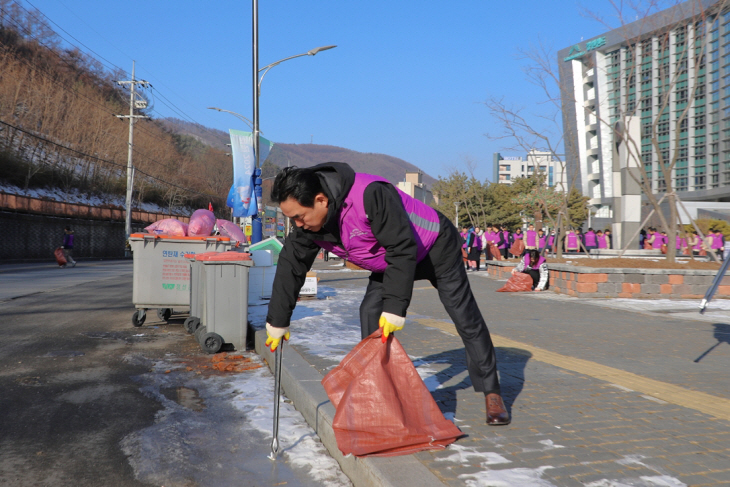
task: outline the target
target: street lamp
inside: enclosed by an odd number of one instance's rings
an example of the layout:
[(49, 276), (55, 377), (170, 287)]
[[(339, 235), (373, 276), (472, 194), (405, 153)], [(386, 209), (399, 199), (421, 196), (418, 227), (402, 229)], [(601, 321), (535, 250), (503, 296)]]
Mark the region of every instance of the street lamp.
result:
[(259, 100), (261, 84), (266, 73), (275, 66), (285, 61), (299, 57), (306, 56), (313, 56), (322, 51), (337, 47), (332, 45), (314, 48), (304, 53), (288, 57), (259, 68), (258, 49), (258, 0), (252, 0), (252, 20), (253, 26), (252, 31), (253, 71), (252, 69), (253, 81), (253, 138), (255, 158), (255, 176), (254, 187), (257, 200), (259, 215), (252, 217), (252, 227), (251, 244), (256, 243), (262, 240), (262, 225), (260, 217), (261, 209), (261, 199), (262, 195), (260, 174), (259, 147)]
[(216, 107), (206, 107), (209, 109), (216, 110), (220, 112), (223, 112), (231, 114), (235, 116), (241, 120), (245, 123), (251, 128), (253, 128), (253, 123), (246, 117), (238, 113)]
[(459, 226), (458, 219), (458, 214), (459, 202), (455, 202), (456, 211), (455, 226), (458, 230)]

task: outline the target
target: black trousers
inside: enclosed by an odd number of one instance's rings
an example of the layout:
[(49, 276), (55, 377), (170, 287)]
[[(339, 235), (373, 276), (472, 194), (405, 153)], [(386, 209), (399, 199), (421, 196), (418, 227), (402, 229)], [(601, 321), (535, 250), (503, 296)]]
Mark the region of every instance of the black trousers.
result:
[[(445, 309), (454, 323), (457, 331), (465, 346), (467, 367), (474, 390), (485, 393), (501, 393), (497, 371), (496, 355), (489, 331), (472, 292), (463, 263), (461, 251), (461, 240), (457, 230), (447, 218), (439, 213), (441, 228), (437, 241), (427, 256), (417, 265), (415, 280), (427, 280), (437, 289), (439, 297)], [(360, 307), (361, 330), (363, 339), (378, 329), (380, 316), (382, 312), (383, 273), (373, 273), (370, 277), (365, 296)]]

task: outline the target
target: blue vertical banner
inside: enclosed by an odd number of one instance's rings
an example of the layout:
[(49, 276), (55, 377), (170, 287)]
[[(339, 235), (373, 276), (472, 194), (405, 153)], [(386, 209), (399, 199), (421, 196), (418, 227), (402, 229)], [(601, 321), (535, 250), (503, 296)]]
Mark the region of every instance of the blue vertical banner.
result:
[[(252, 133), (230, 129), (231, 149), (233, 160), (233, 183), (227, 198), (227, 206), (233, 208), (233, 217), (244, 217), (257, 215), (257, 203), (254, 188), (254, 179), (255, 159)], [(259, 145), (261, 153), (259, 160), (263, 164), (274, 144), (263, 137), (259, 137)]]

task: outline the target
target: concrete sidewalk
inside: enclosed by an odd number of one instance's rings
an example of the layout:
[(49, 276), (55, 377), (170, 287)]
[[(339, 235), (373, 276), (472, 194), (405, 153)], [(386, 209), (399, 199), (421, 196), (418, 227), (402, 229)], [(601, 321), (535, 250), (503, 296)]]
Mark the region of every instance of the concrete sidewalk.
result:
[[(417, 282), (406, 326), (397, 336), (417, 366), (442, 411), (467, 435), (445, 450), (391, 458), (343, 458), (336, 447), (330, 425), (334, 412), (319, 382), (337, 362), (323, 357), (309, 345), (297, 344), (297, 322), (293, 322), (291, 346), (286, 346), (283, 388), (356, 485), (417, 486), (443, 485), (508, 486), (717, 486), (730, 484), (730, 389), (727, 378), (730, 353), (730, 319), (699, 320), (661, 308), (645, 309), (638, 304), (611, 306), (607, 301), (554, 298), (548, 293), (494, 293), (502, 284), (477, 273), (470, 275), (473, 291), (489, 324), (497, 350), (503, 394), (514, 419), (510, 426), (486, 427), (483, 395), (473, 392), (466, 370), (463, 345), (438, 300), (436, 291), (426, 282)], [(365, 288), (368, 273), (321, 273), (319, 286), (335, 300), (340, 293)], [(257, 350), (273, 365), (261, 338), (257, 335)]]

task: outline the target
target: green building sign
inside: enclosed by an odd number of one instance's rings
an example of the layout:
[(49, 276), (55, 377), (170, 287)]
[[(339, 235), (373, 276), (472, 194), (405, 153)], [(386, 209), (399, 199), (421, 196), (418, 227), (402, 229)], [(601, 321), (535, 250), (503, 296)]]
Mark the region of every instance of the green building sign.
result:
[(586, 42), (584, 50), (581, 50), (580, 44), (574, 45), (570, 50), (567, 57), (564, 58), (564, 62), (570, 61), (574, 59), (580, 58), (589, 52), (599, 48), (605, 45), (606, 41), (605, 37), (600, 37)]

